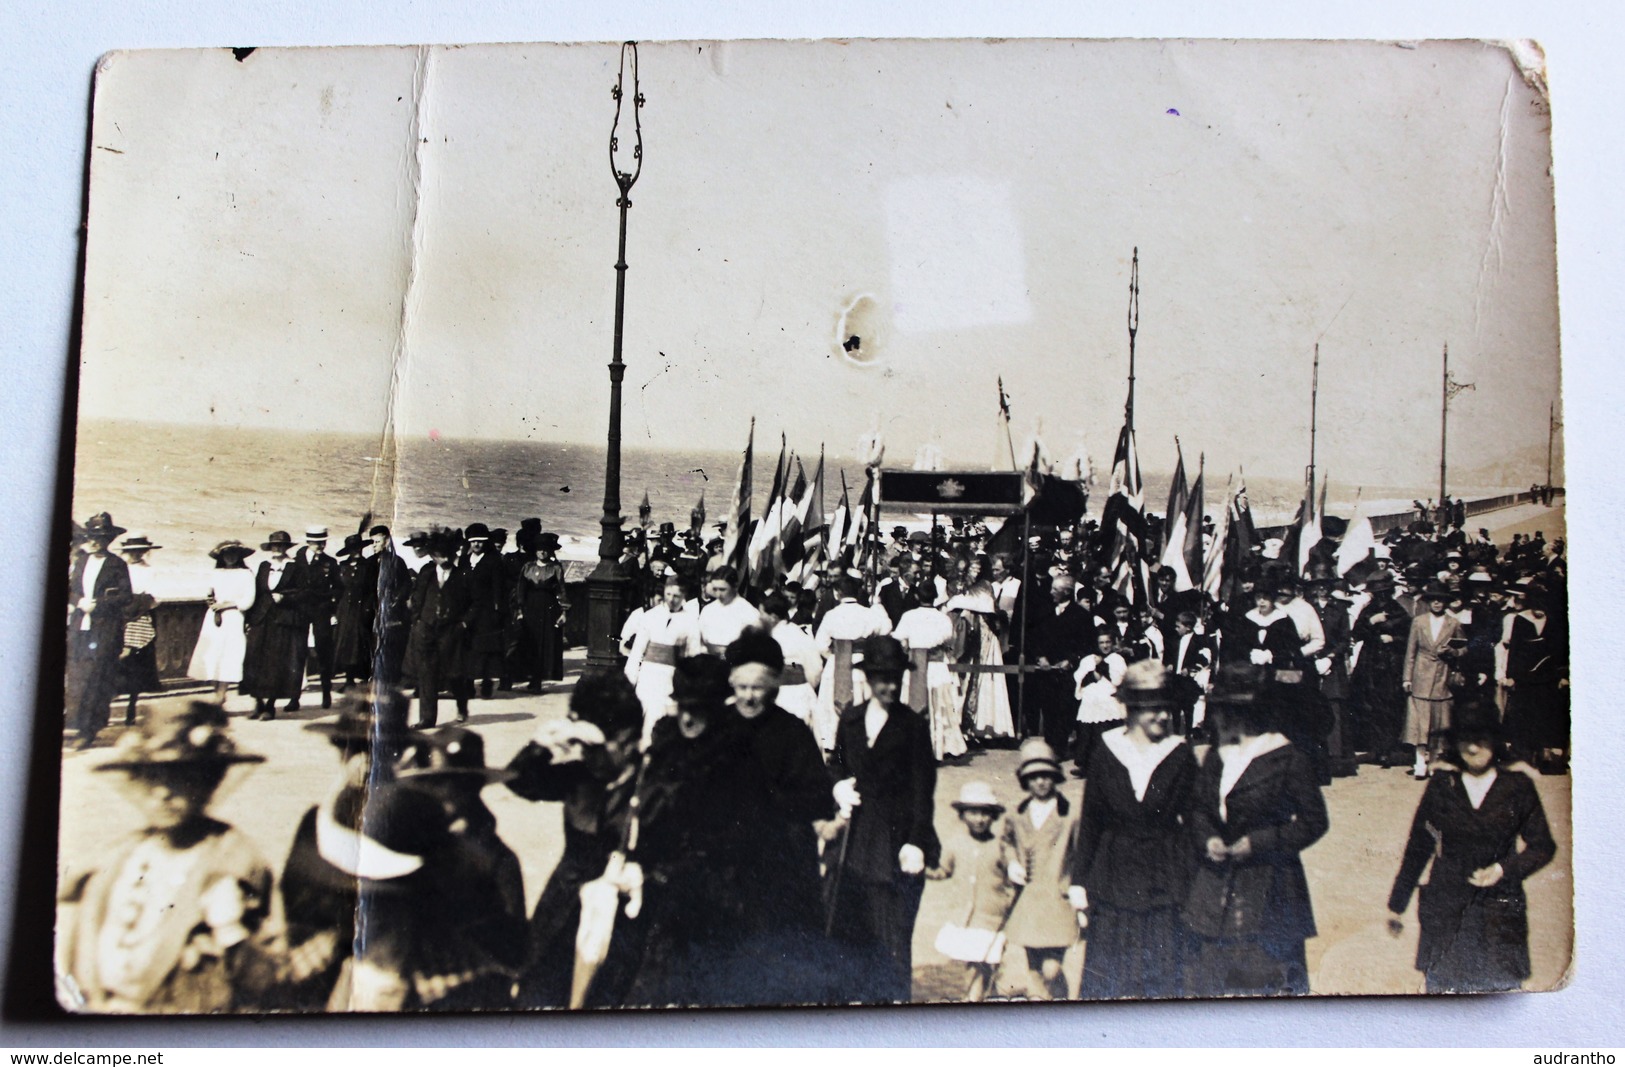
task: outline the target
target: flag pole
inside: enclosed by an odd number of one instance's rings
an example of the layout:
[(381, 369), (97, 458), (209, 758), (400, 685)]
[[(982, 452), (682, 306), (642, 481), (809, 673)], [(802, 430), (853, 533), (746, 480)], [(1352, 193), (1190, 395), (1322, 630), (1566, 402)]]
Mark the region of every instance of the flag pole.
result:
[(1139, 322), (1139, 282), (1138, 251), (1135, 245), (1131, 265), (1130, 296), (1128, 314), (1129, 358), (1128, 391), (1125, 414), (1129, 432), (1132, 436), (1134, 430), (1136, 347), (1136, 339)]

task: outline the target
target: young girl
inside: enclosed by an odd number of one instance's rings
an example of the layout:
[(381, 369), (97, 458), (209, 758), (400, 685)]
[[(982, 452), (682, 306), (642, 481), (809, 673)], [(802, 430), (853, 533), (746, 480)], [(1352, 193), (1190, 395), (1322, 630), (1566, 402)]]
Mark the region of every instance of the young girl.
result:
[(966, 963), (969, 975), (967, 1001), (984, 1001), (992, 987), (992, 978), (1002, 956), (1003, 930), (1016, 890), (1008, 876), (1004, 849), (993, 825), (1004, 811), (986, 782), (971, 782), (962, 787), (959, 799), (952, 804), (958, 813), (963, 828), (943, 843), (940, 866), (926, 871), (927, 878), (941, 880), (953, 877), (957, 870), (964, 870), (968, 902), (954, 913), (966, 916), (962, 923), (949, 923), (938, 935), (936, 946), (944, 955)]
[(1027, 795), (1004, 826), (1002, 837), (1011, 879), (1023, 888), (1009, 918), (1008, 933), (1010, 941), (1025, 948), (1029, 972), (1029, 985), (1034, 995), (1047, 999), (1064, 999), (1068, 993), (1061, 966), (1066, 950), (1078, 940), (1078, 917), (1068, 898), (1077, 821), (1066, 798), (1058, 792), (1061, 772), (1055, 753), (1042, 738), (1032, 738), (1021, 744), (1018, 779)]

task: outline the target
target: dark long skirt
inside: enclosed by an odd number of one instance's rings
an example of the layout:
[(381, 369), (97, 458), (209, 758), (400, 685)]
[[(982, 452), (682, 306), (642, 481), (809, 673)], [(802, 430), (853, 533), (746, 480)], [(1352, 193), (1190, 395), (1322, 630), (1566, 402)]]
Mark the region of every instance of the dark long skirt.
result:
[(107, 725), (110, 717), (110, 704), (117, 692), (118, 670), (118, 650), (104, 647), (105, 643), (92, 640), (92, 631), (73, 630), (69, 633), (66, 681), (66, 712), (69, 723), (82, 735), (93, 735)]
[(247, 634), (243, 678), (238, 691), (261, 700), (296, 699), (303, 689), (306, 651), (305, 627), (262, 624), (250, 628)]
[(122, 656), (118, 663), (118, 692), (132, 695), (157, 692), (162, 689), (157, 663), (155, 642), (150, 642), (142, 648), (127, 650), (127, 654)]
[(1178, 905), (1142, 911), (1125, 910), (1091, 902), (1080, 997), (1084, 999), (1150, 999), (1181, 996), (1184, 938)]
[(1195, 997), (1306, 995), (1309, 991), (1304, 941), (1300, 939), (1281, 939), (1259, 936), (1215, 939), (1190, 934), (1185, 947), (1183, 995)]
[(1570, 741), (1570, 709), (1567, 689), (1560, 688), (1555, 684), (1523, 683), (1509, 691), (1506, 712), (1506, 731), (1510, 744), (1523, 755), (1538, 756), (1542, 749), (1561, 749), (1568, 752)]
[(1428, 993), (1516, 991), (1530, 974), (1526, 904), (1522, 899), (1507, 899), (1479, 891), (1453, 907), (1446, 900), (1441, 908), (1428, 899), (1430, 887), (1422, 886), (1423, 900), (1419, 904), (1420, 933), (1417, 967), (1425, 972)]
[(541, 590), (527, 597), (524, 622), (526, 640), (528, 647), (523, 658), (529, 669), (533, 681), (554, 681), (563, 679), (564, 645), (563, 629), (555, 624), (562, 608), (559, 599), (548, 590)]
[(868, 882), (848, 876), (841, 879), (837, 888), (831, 936), (834, 957), (829, 980), (842, 986), (833, 996), (842, 1003), (906, 1003), (912, 998), (912, 938), (923, 891), (923, 878), (898, 874), (888, 882)]

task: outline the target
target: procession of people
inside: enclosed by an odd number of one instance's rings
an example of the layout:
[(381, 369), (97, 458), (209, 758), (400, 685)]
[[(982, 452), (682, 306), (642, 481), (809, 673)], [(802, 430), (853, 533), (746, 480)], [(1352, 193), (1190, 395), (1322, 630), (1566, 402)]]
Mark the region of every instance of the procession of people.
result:
[[(1313, 989), (1303, 946), (1317, 934), (1313, 886), (1299, 857), (1329, 832), (1323, 789), (1339, 778), (1390, 767), (1428, 782), (1387, 903), (1398, 928), (1429, 857), (1438, 854), (1422, 893), (1420, 969), (1432, 990), (1513, 988), (1529, 974), (1524, 882), (1555, 854), (1531, 774), (1568, 772), (1567, 577), (1561, 541), (1468, 539), (1458, 524), (1395, 526), (1349, 567), (1330, 539), (1301, 554), (1263, 537), (1235, 552), (1228, 583), (1195, 589), (1147, 538), (1125, 584), (1121, 545), (1084, 519), (1007, 537), (973, 516), (950, 527), (878, 529), (796, 568), (740, 573), (722, 537), (706, 542), (699, 526), (631, 538), (621, 562), (640, 603), (621, 632), (624, 668), (570, 679), (568, 718), (546, 721), (505, 767), (488, 764), (471, 709), (562, 680), (570, 597), (556, 535), (527, 518), (505, 556), (506, 532), (480, 523), (410, 533), (402, 542), (425, 560), (414, 570), (385, 525), (366, 525), (329, 556), (325, 526), (214, 547), (215, 577), (188, 672), (214, 692), (136, 702), (105, 771), (123, 776), (150, 824), (131, 850), (63, 884), (73, 932), (63, 966), (86, 1004), (105, 1011), (378, 1010), (903, 1002), (915, 996), (915, 929), (927, 880), (944, 881), (966, 900), (962, 919), (939, 932), (937, 950), (966, 966), (966, 999), (1301, 995)], [(141, 661), (155, 604), (132, 575), (157, 546), (101, 513), (76, 528), (70, 587), (67, 714), (76, 750), (97, 745), (118, 694), (157, 692)], [(254, 703), (247, 717), (326, 735), (341, 762), (333, 795), (314, 797), (279, 873), (206, 809), (226, 770), (258, 759), (237, 749), (224, 705), (232, 686)], [(564, 853), (528, 915), (514, 830), (504, 842), (480, 792), (500, 786), (527, 800), (562, 804)], [(938, 770), (1016, 749), (1016, 796), (976, 781), (959, 792), (957, 831), (936, 824)], [(179, 913), (160, 916), (141, 870), (185, 869)], [(1204, 552), (1230, 552), (1234, 532), (1207, 528)], [(1061, 964), (1082, 943), (1081, 983)], [(1083, 778), (1081, 809), (1060, 787)], [(442, 725), (441, 696), (450, 695), (456, 723)]]

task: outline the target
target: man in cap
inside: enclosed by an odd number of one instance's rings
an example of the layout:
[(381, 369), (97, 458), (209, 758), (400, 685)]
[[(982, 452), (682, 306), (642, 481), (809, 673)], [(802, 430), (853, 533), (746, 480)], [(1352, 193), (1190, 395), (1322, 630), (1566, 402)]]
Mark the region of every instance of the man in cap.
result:
[(327, 553), (328, 529), (324, 526), (311, 525), (305, 530), (305, 544), (295, 556), (304, 571), (306, 588), (303, 600), (304, 612), (308, 621), (311, 646), (315, 655), (314, 666), (320, 680), (323, 710), (331, 707), (331, 687), (336, 668), (336, 645), (335, 638), (337, 603), (343, 592), (339, 563), (335, 557)]
[(437, 723), (439, 693), (444, 687), (450, 690), (456, 703), (458, 722), (467, 722), (472, 685), (466, 669), (469, 631), (474, 612), (468, 575), (454, 565), (457, 549), (455, 538), (447, 532), (438, 532), (430, 537), (426, 546), (432, 561), (420, 571), (412, 589), (410, 604), (412, 620), (406, 670), (416, 677), (418, 706), (416, 729), (433, 728)]
[(110, 718), (110, 705), (116, 693), (118, 660), (122, 650), (125, 623), (124, 612), (132, 597), (129, 570), (125, 561), (109, 553), (108, 548), (126, 530), (115, 525), (107, 512), (94, 515), (82, 526), (81, 552), (76, 556), (70, 573), (66, 700), (67, 716), (76, 731), (76, 750), (88, 749)]
[(863, 665), (870, 696), (843, 709), (829, 768), (836, 783), (832, 793), (846, 827), (830, 869), (830, 934), (854, 967), (845, 994), (852, 1000), (881, 1003), (909, 1001), (912, 987), (912, 936), (923, 889), (923, 871), (940, 865), (940, 843), (933, 823), (936, 765), (925, 720), (898, 700), (907, 659), (900, 643), (888, 635), (865, 640)]

